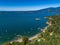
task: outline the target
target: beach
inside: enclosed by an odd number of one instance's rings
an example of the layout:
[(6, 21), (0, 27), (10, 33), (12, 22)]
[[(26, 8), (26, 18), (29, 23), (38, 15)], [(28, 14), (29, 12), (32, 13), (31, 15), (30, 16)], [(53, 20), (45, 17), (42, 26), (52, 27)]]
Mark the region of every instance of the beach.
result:
[[(32, 39), (39, 38), (37, 37), (41, 34), (39, 33), (37, 34), (36, 35), (29, 38), (29, 40), (34, 40)], [(22, 38), (18, 38), (17, 40), (14, 40), (9, 43), (16, 42), (22, 42), (23, 41)]]

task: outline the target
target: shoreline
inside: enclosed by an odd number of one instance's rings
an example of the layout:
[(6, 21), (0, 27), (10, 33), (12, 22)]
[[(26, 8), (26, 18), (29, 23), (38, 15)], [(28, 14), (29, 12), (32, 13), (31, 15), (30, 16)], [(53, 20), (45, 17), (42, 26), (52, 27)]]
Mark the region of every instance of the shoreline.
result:
[[(37, 34), (29, 38), (29, 40), (32, 40), (39, 37), (40, 33)], [(47, 26), (43, 29), (41, 29), (43, 33), (44, 31), (45, 33), (45, 31), (51, 24), (47, 22), (45, 23), (49, 25)], [(22, 38), (18, 38), (18, 39), (11, 42), (9, 43), (16, 42), (22, 42)]]
[[(46, 21), (48, 22), (45, 23), (49, 25), (47, 26), (43, 29), (41, 29), (42, 32), (46, 32), (44, 31), (47, 30), (48, 27), (51, 26), (51, 22)], [(32, 40), (39, 37), (40, 33), (37, 34), (29, 38), (29, 40)], [(16, 42), (22, 42), (22, 38), (18, 38), (18, 39), (12, 41), (9, 43)]]
[[(40, 33), (37, 34), (31, 37), (29, 37), (29, 40), (34, 40), (32, 39), (38, 38), (38, 37)], [(22, 42), (22, 38), (18, 38), (18, 39), (11, 41), (10, 42), (10, 43), (15, 42)]]

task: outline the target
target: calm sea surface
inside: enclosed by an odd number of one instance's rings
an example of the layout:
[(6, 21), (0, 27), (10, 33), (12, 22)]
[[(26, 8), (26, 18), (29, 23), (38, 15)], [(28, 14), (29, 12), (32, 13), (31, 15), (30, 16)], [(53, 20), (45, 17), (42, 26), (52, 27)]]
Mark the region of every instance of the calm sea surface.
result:
[(1, 13), (0, 14), (0, 43), (8, 41), (13, 39), (19, 36), (24, 35), (28, 36), (32, 36), (40, 32), (41, 29), (47, 26), (46, 22), (48, 19), (43, 17), (48, 16), (52, 16), (54, 16), (52, 15), (56, 13), (52, 13), (49, 15), (49, 12), (46, 16), (46, 13), (42, 14), (38, 13), (40, 14), (33, 14), (25, 13), (27, 14), (22, 13), (10, 12), (3, 13), (5, 12)]

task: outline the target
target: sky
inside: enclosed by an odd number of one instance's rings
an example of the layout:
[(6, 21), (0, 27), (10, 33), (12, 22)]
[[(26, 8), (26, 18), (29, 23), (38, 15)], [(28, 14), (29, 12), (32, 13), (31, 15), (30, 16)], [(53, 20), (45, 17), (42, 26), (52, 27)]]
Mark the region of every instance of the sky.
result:
[(59, 7), (60, 5), (60, 0), (0, 0), (0, 11), (28, 11), (33, 10), (31, 11), (36, 10), (37, 10), (50, 7)]

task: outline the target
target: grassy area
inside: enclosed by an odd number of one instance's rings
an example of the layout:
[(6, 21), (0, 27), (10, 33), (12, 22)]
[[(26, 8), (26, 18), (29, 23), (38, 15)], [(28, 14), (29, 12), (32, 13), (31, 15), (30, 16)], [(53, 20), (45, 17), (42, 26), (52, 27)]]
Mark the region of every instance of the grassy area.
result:
[(52, 16), (48, 17), (49, 21), (48, 19), (48, 23), (52, 23), (51, 24), (45, 31), (46, 32), (41, 32), (38, 38), (35, 39), (31, 41), (30, 39), (29, 41), (29, 38), (25, 36), (24, 38), (23, 36), (23, 41), (21, 42), (17, 42), (7, 43), (3, 45), (60, 45), (60, 15), (55, 15), (57, 16)]

